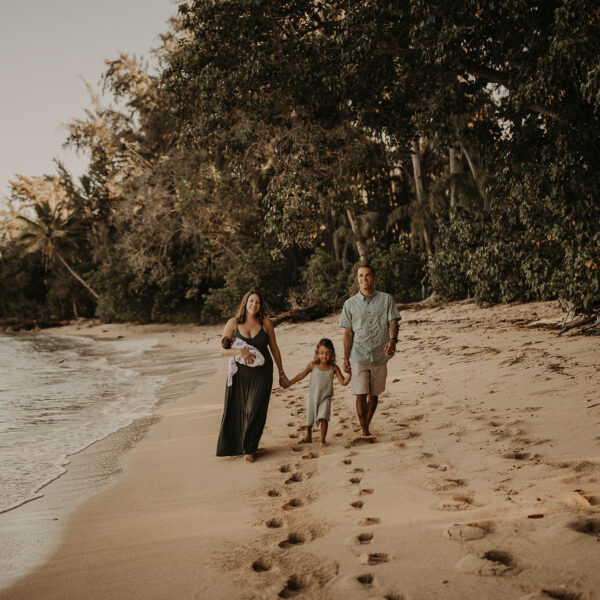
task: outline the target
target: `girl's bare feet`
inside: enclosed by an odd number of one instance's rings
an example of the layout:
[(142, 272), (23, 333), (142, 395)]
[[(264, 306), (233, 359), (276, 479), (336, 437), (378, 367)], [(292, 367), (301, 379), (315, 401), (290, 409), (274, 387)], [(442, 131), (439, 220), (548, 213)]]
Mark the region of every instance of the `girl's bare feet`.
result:
[(306, 426), (306, 433), (304, 437), (300, 443), (304, 443), (307, 444), (312, 443), (312, 427), (310, 426)]

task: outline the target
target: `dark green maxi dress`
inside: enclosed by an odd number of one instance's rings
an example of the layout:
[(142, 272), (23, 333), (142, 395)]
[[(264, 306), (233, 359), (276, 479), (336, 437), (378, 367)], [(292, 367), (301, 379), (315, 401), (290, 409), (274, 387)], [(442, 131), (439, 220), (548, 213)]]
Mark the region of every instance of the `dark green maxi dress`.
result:
[(235, 336), (258, 349), (265, 358), (265, 362), (263, 366), (253, 367), (238, 363), (238, 371), (233, 377), (231, 386), (227, 386), (225, 393), (224, 409), (216, 454), (218, 456), (234, 456), (253, 453), (257, 450), (266, 420), (273, 379), (273, 362), (268, 348), (269, 336), (263, 328), (252, 338), (246, 338), (236, 329)]

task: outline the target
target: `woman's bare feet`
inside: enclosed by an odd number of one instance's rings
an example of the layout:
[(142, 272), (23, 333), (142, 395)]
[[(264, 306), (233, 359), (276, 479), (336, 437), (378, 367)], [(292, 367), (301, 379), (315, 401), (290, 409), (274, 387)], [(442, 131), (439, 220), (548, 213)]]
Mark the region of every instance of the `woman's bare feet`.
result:
[(245, 461), (250, 462), (254, 462), (255, 460), (254, 452), (250, 454), (245, 454), (244, 457), (243, 457)]

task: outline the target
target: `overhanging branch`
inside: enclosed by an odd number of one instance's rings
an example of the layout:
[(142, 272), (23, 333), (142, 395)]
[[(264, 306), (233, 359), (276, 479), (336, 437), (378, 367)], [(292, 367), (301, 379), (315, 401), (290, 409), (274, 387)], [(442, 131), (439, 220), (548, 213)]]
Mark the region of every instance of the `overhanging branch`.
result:
[[(484, 67), (471, 67), (466, 69), (466, 73), (478, 79), (483, 79), (491, 83), (499, 84), (506, 88), (509, 91), (513, 91), (515, 86), (511, 84), (507, 75), (499, 71)], [(551, 118), (558, 120), (560, 117), (558, 113), (542, 105), (535, 103), (528, 103), (523, 106), (537, 113), (543, 114)]]

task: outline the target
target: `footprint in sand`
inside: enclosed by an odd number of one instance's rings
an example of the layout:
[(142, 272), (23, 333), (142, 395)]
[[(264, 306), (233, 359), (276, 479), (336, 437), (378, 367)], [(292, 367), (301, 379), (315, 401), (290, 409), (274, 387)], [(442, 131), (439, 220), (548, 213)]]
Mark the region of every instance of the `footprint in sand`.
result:
[(383, 563), (390, 561), (389, 560), (388, 554), (384, 553), (367, 553), (360, 555), (359, 560), (363, 565), (375, 565)]
[(364, 504), (362, 501), (355, 501), (350, 504), (351, 507), (358, 509), (362, 509), (362, 508)]
[(359, 491), (359, 495), (370, 495), (374, 493), (374, 490), (369, 488), (364, 488)]
[(358, 467), (352, 469), (352, 473), (363, 473), (365, 469)]
[(359, 477), (353, 477), (348, 481), (352, 484), (358, 484), (361, 482), (361, 478)]
[(277, 497), (280, 495), (278, 491), (274, 489), (270, 489), (267, 493), (268, 496), (271, 497)]
[(298, 438), (298, 434), (296, 433), (292, 433), (294, 434), (289, 434), (289, 438)]
[(592, 518), (588, 519), (580, 519), (575, 521), (570, 524), (571, 529), (580, 533), (589, 535), (594, 536), (600, 539), (600, 518)]
[(336, 432), (335, 435), (337, 437), (341, 437), (343, 434), (343, 432)]
[(266, 521), (265, 523), (267, 527), (273, 529), (280, 528), (283, 524), (283, 522), (279, 519), (274, 518)]
[(348, 465), (352, 464), (352, 460), (350, 459), (345, 459), (341, 462), (343, 462), (343, 464)]
[(278, 597), (284, 599), (291, 598), (303, 590), (306, 586), (304, 580), (300, 577), (296, 575), (292, 575), (287, 581), (285, 587), (279, 592)]
[(459, 570), (466, 573), (476, 574), (482, 576), (508, 576), (517, 575), (520, 571), (514, 559), (510, 553), (498, 550), (490, 550), (479, 556), (473, 555), (465, 556), (457, 562), (456, 567)]
[(279, 547), (285, 549), (294, 546), (299, 545), (305, 542), (305, 538), (301, 534), (295, 533), (290, 533), (290, 535), (284, 540), (279, 543)]
[(371, 587), (373, 584), (375, 579), (373, 575), (369, 573), (368, 573), (360, 575), (356, 577), (356, 579), (359, 583), (366, 587)]
[(489, 533), (489, 529), (484, 526), (473, 524), (454, 524), (446, 531), (448, 538), (458, 541), (467, 541), (484, 538)]
[(373, 436), (367, 437), (362, 437), (362, 436), (353, 439), (344, 447), (349, 448), (360, 445), (364, 445), (373, 444), (377, 442), (377, 438)]
[(441, 472), (443, 472), (447, 471), (447, 466), (436, 464), (438, 463), (430, 463), (426, 465), (429, 468), (437, 470)]
[(439, 510), (450, 511), (463, 511), (468, 510), (472, 508), (474, 503), (472, 494), (460, 494), (452, 497), (452, 499), (443, 501), (438, 504), (437, 507)]
[(522, 597), (520, 600), (547, 600), (551, 599), (558, 600), (588, 600), (590, 596), (586, 593), (583, 593), (572, 591), (565, 589), (542, 589), (541, 591), (532, 593)]
[(290, 472), (290, 465), (286, 464), (279, 467), (279, 471), (282, 473), (286, 473)]
[(304, 449), (300, 446), (292, 446), (291, 449), (294, 452), (300, 452)]
[(527, 460), (531, 455), (528, 453), (526, 453), (518, 451), (513, 451), (506, 453), (502, 454), (502, 457), (506, 459), (517, 460)]
[(271, 569), (272, 565), (271, 565), (270, 561), (269, 561), (265, 559), (260, 559), (256, 560), (252, 563), (251, 568), (256, 572), (265, 572)]
[(376, 517), (367, 517), (360, 522), (360, 525), (365, 526), (371, 526), (375, 525), (380, 524), (381, 520), (380, 518)]
[(291, 499), (282, 506), (283, 511), (284, 510), (292, 510), (296, 508), (302, 507), (304, 503), (301, 498), (294, 498), (292, 499)]
[(594, 495), (581, 493), (582, 497), (587, 501), (590, 506), (596, 506), (600, 505), (600, 495)]
[(462, 479), (441, 479), (439, 480), (432, 480), (426, 483), (424, 486), (427, 489), (435, 491), (443, 491), (452, 489), (466, 485), (466, 481)]
[(285, 484), (289, 484), (293, 483), (300, 482), (304, 479), (303, 478), (302, 474), (298, 473), (295, 473), (285, 481)]
[(364, 532), (364, 533), (359, 534), (356, 538), (359, 544), (370, 544), (374, 536), (372, 533), (368, 532)]

